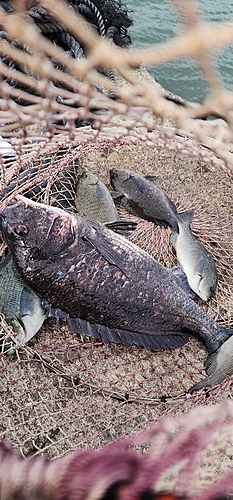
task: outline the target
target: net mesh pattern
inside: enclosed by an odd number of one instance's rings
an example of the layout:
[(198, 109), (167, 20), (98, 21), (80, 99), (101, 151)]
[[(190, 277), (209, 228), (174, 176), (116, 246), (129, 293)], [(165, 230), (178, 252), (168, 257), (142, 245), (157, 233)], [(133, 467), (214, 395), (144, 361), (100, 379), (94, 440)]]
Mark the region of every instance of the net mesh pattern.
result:
[[(232, 43), (232, 24), (204, 25), (193, 2), (173, 1), (178, 15), (183, 20), (184, 32), (166, 44), (143, 51), (134, 50), (118, 45), (127, 45), (126, 31), (119, 40), (109, 36), (117, 31), (102, 28), (101, 18), (92, 10), (98, 29), (92, 30), (80, 14), (87, 11), (75, 8), (82, 2), (63, 3), (59, 0), (33, 2), (0, 2), (1, 37), (0, 42), (1, 62), (0, 115), (1, 185), (0, 210), (17, 194), (30, 195), (33, 199), (74, 211), (74, 177), (84, 169), (94, 172), (109, 187), (109, 169), (114, 168), (127, 168), (141, 174), (155, 176), (156, 185), (165, 191), (180, 211), (194, 209), (192, 230), (213, 256), (218, 270), (218, 288), (208, 305), (195, 299), (219, 324), (232, 326), (233, 299), (232, 196), (233, 150), (232, 127), (232, 93), (223, 89), (220, 76), (210, 56), (219, 48)], [(12, 339), (16, 340), (16, 352), (10, 356), (1, 355), (1, 407), (0, 440), (10, 442), (24, 457), (35, 456), (64, 459), (72, 451), (102, 448), (113, 440), (128, 436), (133, 444), (136, 435), (158, 421), (158, 436), (162, 436), (162, 423), (169, 415), (172, 431), (185, 419), (188, 434), (194, 417), (188, 412), (195, 408), (197, 429), (205, 422), (209, 424), (209, 451), (203, 456), (201, 447), (190, 441), (190, 455), (197, 456), (191, 494), (201, 494), (218, 480), (226, 480), (219, 492), (228, 493), (233, 478), (228, 478), (232, 455), (232, 435), (230, 424), (226, 432), (216, 408), (216, 415), (211, 405), (222, 401), (229, 413), (223, 413), (232, 423), (232, 406), (225, 401), (232, 398), (232, 376), (216, 387), (190, 395), (187, 390), (205, 376), (203, 364), (207, 354), (203, 344), (192, 338), (185, 347), (159, 351), (130, 346), (107, 344), (69, 334), (65, 319), (57, 326), (53, 319), (47, 319), (36, 336), (26, 345), (22, 345), (1, 314), (1, 332), (5, 337), (5, 343)], [(209, 92), (203, 104), (188, 103), (161, 88), (141, 66), (158, 65), (184, 56), (196, 58), (203, 72)], [(121, 208), (121, 214), (139, 223), (129, 238), (168, 268), (178, 263), (169, 241), (170, 231), (135, 217)], [(53, 35), (45, 36), (38, 19), (44, 16), (48, 29), (51, 18), (59, 35), (53, 44)], [(164, 465), (164, 477), (151, 489), (160, 490), (174, 487), (174, 481)], [(188, 496), (189, 472), (180, 466), (180, 490)], [(14, 156), (4, 155), (4, 140), (11, 144), (15, 152)], [(213, 498), (216, 490), (214, 486), (203, 498)], [(64, 33), (69, 34), (69, 51), (64, 44)], [(211, 439), (211, 431), (216, 429), (218, 439)], [(95, 2), (97, 11), (101, 11), (101, 2)], [(148, 451), (140, 444), (142, 455)], [(179, 433), (177, 447), (183, 438)], [(205, 120), (212, 115), (215, 120)]]

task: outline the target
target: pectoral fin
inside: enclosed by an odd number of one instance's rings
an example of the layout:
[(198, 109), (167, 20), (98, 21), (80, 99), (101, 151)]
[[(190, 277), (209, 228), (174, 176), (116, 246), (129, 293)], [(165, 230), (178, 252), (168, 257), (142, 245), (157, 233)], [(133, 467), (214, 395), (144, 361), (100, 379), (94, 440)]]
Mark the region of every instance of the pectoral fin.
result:
[(41, 302), (41, 306), (45, 311), (45, 319), (50, 318), (50, 317), (55, 319), (56, 323), (56, 327), (59, 328), (59, 323), (61, 319), (66, 319), (68, 318), (68, 314), (62, 311), (61, 309), (52, 307), (52, 306), (46, 299), (42, 299)]
[(196, 263), (194, 269), (194, 274), (197, 275), (201, 276), (202, 278), (205, 262), (203, 257), (201, 257)]
[(109, 191), (111, 195), (114, 202), (116, 202), (120, 203), (121, 199), (125, 196), (123, 194), (119, 192), (114, 190), (115, 191)]
[(145, 183), (145, 179), (140, 177), (141, 176), (135, 177), (134, 175), (130, 175), (130, 177), (132, 180), (135, 186), (140, 192), (140, 193), (144, 193), (146, 188), (147, 188), (147, 184)]
[(190, 287), (188, 282), (186, 274), (178, 267), (172, 267), (174, 268), (170, 268), (170, 270), (177, 280), (179, 285), (187, 294), (191, 299), (194, 299), (196, 295), (195, 294)]
[(125, 267), (123, 263), (120, 255), (115, 251), (113, 249), (103, 237), (103, 236), (98, 234), (97, 230), (93, 227), (90, 229), (85, 228), (81, 234), (82, 238), (92, 245), (109, 263), (115, 266), (120, 270), (121, 270), (124, 275), (129, 278), (129, 272)]
[(133, 231), (136, 229), (137, 225), (137, 223), (132, 221), (125, 220), (121, 220), (103, 224), (107, 227), (117, 233), (120, 232), (120, 233), (123, 231)]
[(177, 232), (172, 232), (170, 235), (170, 241), (172, 244), (175, 249), (176, 247), (176, 245), (178, 234)]
[(159, 180), (159, 176), (151, 174), (147, 174), (149, 175), (144, 175), (144, 178), (152, 182), (157, 180), (158, 178)]
[(27, 315), (32, 315), (34, 302), (33, 300), (34, 298), (31, 291), (28, 288), (24, 287), (21, 294), (20, 301), (20, 311), (21, 317), (23, 317)]

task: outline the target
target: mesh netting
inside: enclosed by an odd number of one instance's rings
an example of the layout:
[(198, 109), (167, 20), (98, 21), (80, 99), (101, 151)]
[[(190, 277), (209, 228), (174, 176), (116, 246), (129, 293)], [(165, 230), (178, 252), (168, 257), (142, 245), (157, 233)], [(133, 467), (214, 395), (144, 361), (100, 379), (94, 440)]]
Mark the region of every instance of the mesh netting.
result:
[[(146, 51), (136, 51), (123, 47), (129, 43), (127, 28), (130, 24), (124, 9), (124, 30), (119, 29), (121, 17), (114, 25), (114, 14), (106, 27), (106, 14), (100, 15), (105, 2), (84, 2), (70, 1), (68, 6), (57, 0), (34, 2), (0, 2), (1, 40), (0, 135), (14, 148), (13, 157), (6, 153), (2, 139), (0, 166), (1, 170), (1, 210), (17, 193), (28, 195), (38, 201), (75, 211), (74, 194), (76, 176), (85, 169), (95, 173), (110, 188), (109, 169), (114, 168), (127, 168), (141, 174), (155, 176), (157, 186), (163, 189), (180, 211), (194, 208), (192, 230), (214, 257), (219, 277), (217, 291), (208, 304), (195, 299), (219, 324), (232, 326), (233, 249), (232, 204), (233, 141), (232, 136), (232, 93), (223, 91), (217, 71), (210, 57), (211, 52), (233, 40), (232, 24), (204, 25), (198, 15), (193, 2), (173, 1), (184, 22), (184, 33), (166, 44)], [(69, 334), (65, 319), (57, 326), (53, 319), (47, 319), (37, 334), (26, 346), (21, 343), (1, 315), (1, 330), (7, 345), (9, 338), (16, 340), (15, 353), (10, 356), (1, 355), (1, 412), (0, 439), (9, 441), (25, 457), (41, 455), (51, 458), (60, 458), (72, 451), (91, 448), (97, 449), (123, 436), (133, 436), (166, 415), (174, 415), (174, 420), (166, 420), (171, 435), (185, 421), (189, 433), (193, 420), (198, 427), (208, 423), (207, 441), (212, 447), (199, 464), (193, 458), (192, 471), (196, 471), (192, 486), (192, 494), (215, 482), (217, 476), (226, 474), (232, 458), (232, 434), (221, 424), (226, 418), (232, 426), (232, 407), (226, 404), (222, 422), (212, 408), (196, 409), (196, 416), (180, 417), (196, 406), (213, 404), (232, 397), (232, 377), (216, 387), (190, 395), (187, 390), (205, 376), (203, 363), (208, 354), (203, 345), (192, 337), (185, 347), (158, 351), (132, 346), (107, 344)], [(184, 56), (195, 57), (201, 66), (209, 91), (207, 99), (201, 104), (188, 103), (161, 88), (140, 65), (160, 64)], [(139, 223), (129, 238), (168, 268), (178, 263), (169, 241), (170, 231), (133, 216), (121, 207), (120, 214)], [(174, 487), (174, 483), (164, 464), (164, 478), (155, 484), (152, 472), (150, 489), (161, 490)], [(174, 471), (176, 478), (180, 469), (180, 492), (188, 494), (190, 469), (180, 466)], [(213, 487), (204, 498), (214, 498), (215, 493), (228, 493), (232, 480), (229, 475), (218, 491)], [(211, 433), (216, 430), (220, 433), (217, 441), (211, 440)], [(196, 442), (188, 449), (195, 455)], [(198, 449), (198, 460), (203, 451), (200, 445)], [(42, 29), (42, 19), (45, 27), (52, 26), (51, 30)], [(87, 25), (79, 14), (86, 15)], [(212, 115), (215, 120), (205, 120)]]

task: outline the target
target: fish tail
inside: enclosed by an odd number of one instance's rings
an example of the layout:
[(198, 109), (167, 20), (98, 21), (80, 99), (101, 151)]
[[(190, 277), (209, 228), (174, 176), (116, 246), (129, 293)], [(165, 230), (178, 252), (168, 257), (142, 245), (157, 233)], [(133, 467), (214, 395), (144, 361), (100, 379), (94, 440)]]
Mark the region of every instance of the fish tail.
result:
[(219, 326), (218, 329), (217, 335), (216, 336), (216, 340), (219, 345), (218, 344), (218, 348), (227, 340), (233, 335), (233, 329), (228, 327)]
[(192, 209), (181, 213), (177, 213), (177, 215), (178, 221), (186, 227), (190, 227), (190, 225), (192, 221), (194, 214), (194, 210)]
[(178, 233), (179, 231), (178, 225), (179, 219), (179, 215), (175, 204), (166, 196), (167, 198), (168, 203), (172, 213), (173, 219), (173, 221), (171, 217), (169, 222), (170, 223), (168, 223), (171, 228), (173, 232)]
[(195, 392), (205, 388), (213, 386), (214, 384), (211, 383), (211, 381), (210, 377), (206, 377), (206, 378), (202, 380), (193, 386), (188, 390), (188, 393), (193, 394)]
[(212, 323), (211, 321), (211, 323), (207, 329), (203, 327), (201, 331), (200, 330), (198, 335), (197, 333), (196, 335), (205, 345), (209, 354), (210, 355), (216, 352), (225, 341), (229, 339), (233, 334), (233, 329), (225, 327), (219, 325), (214, 322)]
[[(219, 350), (215, 352), (205, 360), (204, 365), (205, 370), (208, 376), (212, 375), (215, 371), (217, 367), (217, 360), (219, 352)], [(221, 350), (221, 347), (220, 348)]]

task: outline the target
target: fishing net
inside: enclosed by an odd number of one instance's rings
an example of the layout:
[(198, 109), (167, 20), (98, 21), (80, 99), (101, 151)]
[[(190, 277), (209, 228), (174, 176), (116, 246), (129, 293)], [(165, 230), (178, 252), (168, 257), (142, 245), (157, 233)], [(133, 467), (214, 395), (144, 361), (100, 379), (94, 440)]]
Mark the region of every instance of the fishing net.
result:
[[(203, 24), (194, 3), (173, 0), (176, 12), (183, 22), (183, 32), (166, 44), (143, 51), (129, 49), (129, 38), (126, 32), (131, 23), (124, 9), (111, 13), (112, 2), (103, 2), (46, 0), (34, 2), (0, 2), (0, 68), (1, 82), (0, 91), (1, 211), (16, 194), (22, 193), (40, 201), (74, 211), (75, 176), (84, 169), (94, 172), (110, 188), (109, 169), (114, 168), (127, 168), (141, 174), (154, 176), (156, 185), (163, 189), (181, 211), (194, 208), (192, 230), (214, 257), (219, 277), (217, 291), (208, 304), (195, 299), (219, 324), (232, 326), (233, 307), (232, 190), (233, 159), (232, 150), (232, 93), (223, 89), (221, 79), (212, 57), (215, 51), (232, 42), (233, 36), (232, 24)], [(208, 354), (203, 345), (192, 337), (185, 347), (158, 351), (138, 347), (103, 343), (69, 334), (65, 319), (58, 324), (52, 319), (47, 319), (35, 337), (26, 345), (22, 344), (1, 314), (0, 318), (4, 349), (12, 339), (16, 342), (15, 353), (8, 356), (1, 354), (1, 407), (0, 440), (9, 442), (25, 457), (38, 457), (33, 472), (40, 483), (39, 471), (45, 457), (62, 459), (53, 463), (66, 470), (70, 451), (100, 449), (107, 460), (111, 449), (116, 466), (123, 474), (117, 452), (131, 447), (136, 453), (139, 475), (137, 484), (119, 493), (121, 498), (135, 498), (145, 490), (158, 491), (174, 488), (177, 492), (199, 498), (215, 498), (230, 492), (233, 472), (228, 472), (232, 458), (232, 404), (232, 376), (216, 387), (189, 395), (188, 390), (205, 376), (203, 364)], [(181, 57), (195, 57), (201, 68), (208, 87), (208, 96), (202, 104), (185, 102), (159, 86), (140, 65), (146, 66), (163, 64)], [(169, 241), (170, 231), (135, 217), (120, 207), (121, 214), (139, 223), (129, 238), (167, 267), (177, 265), (176, 257)], [(8, 458), (29, 470), (30, 459), (24, 462), (10, 449), (3, 446), (1, 459), (9, 472)], [(109, 487), (119, 481), (119, 475), (99, 490), (99, 475), (94, 483), (94, 498), (102, 498)], [(10, 486), (18, 488), (1, 468), (0, 484), (6, 483), (11, 494)], [(111, 441), (128, 436), (114, 446)], [(64, 476), (64, 483), (68, 489), (69, 477)], [(46, 487), (40, 498), (48, 498)], [(59, 472), (54, 468), (53, 483)], [(223, 402), (215, 409), (212, 404)], [(70, 498), (67, 489), (64, 498)]]

